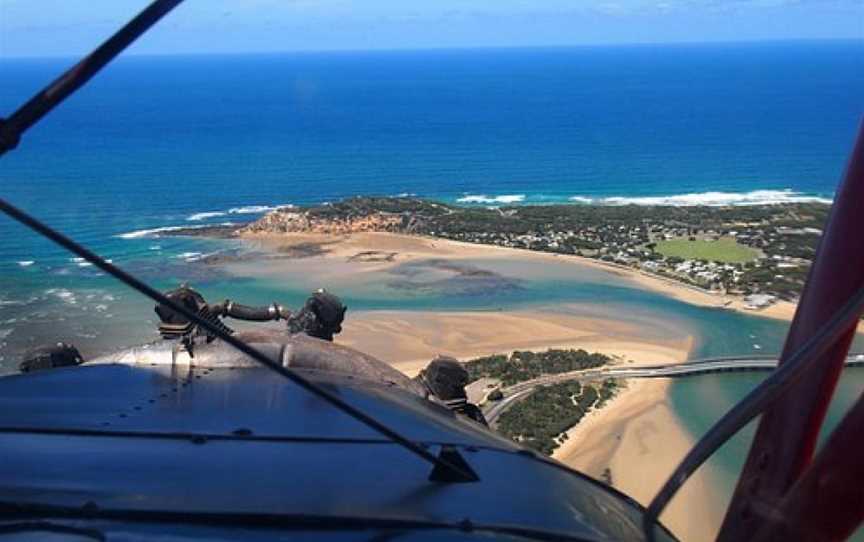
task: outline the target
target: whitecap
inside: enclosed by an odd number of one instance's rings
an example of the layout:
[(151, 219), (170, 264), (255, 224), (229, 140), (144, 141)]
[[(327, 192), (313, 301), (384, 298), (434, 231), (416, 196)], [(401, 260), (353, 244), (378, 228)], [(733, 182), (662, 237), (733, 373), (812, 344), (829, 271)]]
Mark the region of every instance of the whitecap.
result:
[(216, 226), (232, 226), (236, 224), (232, 222), (221, 222), (223, 223), (190, 226), (186, 225), (178, 226), (166, 226), (157, 228), (137, 230), (116, 235), (115, 237), (125, 239), (133, 239), (154, 236), (159, 236), (159, 234), (174, 231), (205, 228)]
[(507, 204), (510, 203), (519, 203), (524, 201), (526, 196), (523, 194), (501, 195), (497, 196), (489, 196), (481, 194), (479, 195), (466, 195), (457, 199), (457, 202), (464, 203), (482, 203), (486, 204), (501, 203)]
[(593, 203), (595, 201), (591, 198), (590, 198), (582, 196), (573, 196), (567, 199), (570, 201), (578, 203), (589, 204)]
[(24, 267), (28, 267), (34, 264), (36, 262), (33, 260), (21, 260), (23, 261), (18, 261), (16, 262), (19, 266)]
[(183, 252), (175, 257), (179, 259), (184, 259), (185, 261), (190, 262), (196, 261), (202, 258), (203, 254), (200, 252)]
[(786, 189), (780, 190), (757, 190), (739, 193), (714, 191), (698, 193), (691, 193), (663, 196), (617, 197), (606, 197), (595, 201), (607, 205), (645, 205), (668, 206), (732, 206), (765, 205), (791, 203), (832, 203), (831, 199)]
[(287, 204), (267, 205), (252, 205), (232, 207), (226, 210), (208, 211), (194, 213), (186, 218), (187, 221), (200, 221), (227, 215), (261, 214), (284, 208), (291, 208), (295, 205)]
[(202, 212), (193, 214), (186, 218), (187, 221), (199, 221), (207, 219), (221, 216), (225, 216), (228, 212), (220, 211), (210, 211), (208, 212)]
[(293, 204), (279, 204), (274, 206), (260, 205), (254, 205), (235, 207), (228, 210), (228, 214), (258, 214), (273, 211), (284, 208), (293, 208)]

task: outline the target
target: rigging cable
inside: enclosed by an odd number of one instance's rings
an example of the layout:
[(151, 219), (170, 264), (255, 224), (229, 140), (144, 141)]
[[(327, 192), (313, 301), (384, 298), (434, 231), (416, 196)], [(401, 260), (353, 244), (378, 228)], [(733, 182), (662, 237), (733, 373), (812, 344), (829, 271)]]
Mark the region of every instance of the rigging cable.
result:
[[(421, 445), (412, 441), (328, 391), (271, 359), (264, 354), (168, 298), (139, 279), (108, 262), (83, 246), (6, 201), (0, 197), (0, 211), (39, 234), (98, 267), (108, 274), (160, 304), (167, 306), (259, 363), (287, 379), (433, 465), (438, 471), (449, 474), (448, 479), (455, 481), (476, 481), (477, 475), (431, 453)], [(20, 136), (66, 98), (83, 85), (115, 57), (183, 0), (156, 0), (86, 57), (34, 96), (6, 120), (0, 120), (0, 156), (17, 146)]]

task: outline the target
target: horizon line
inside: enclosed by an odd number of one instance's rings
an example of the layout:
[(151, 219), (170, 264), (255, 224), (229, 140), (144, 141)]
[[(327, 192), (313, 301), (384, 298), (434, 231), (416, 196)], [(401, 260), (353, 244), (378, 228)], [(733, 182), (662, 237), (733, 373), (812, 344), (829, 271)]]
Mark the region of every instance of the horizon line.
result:
[[(148, 57), (237, 56), (292, 55), (338, 53), (397, 53), (451, 51), (518, 50), (580, 49), (603, 49), (637, 47), (660, 47), (730, 45), (756, 45), (806, 43), (846, 43), (864, 45), (864, 36), (857, 37), (823, 38), (789, 38), (779, 39), (775, 38), (738, 40), (672, 41), (645, 41), (606, 43), (544, 44), (530, 45), (465, 45), (393, 48), (395, 47), (306, 49), (257, 50), (241, 51), (199, 51), (177, 52), (126, 52), (120, 57)], [(0, 60), (37, 59), (59, 59), (82, 58), (93, 49), (80, 53), (48, 55), (7, 55), (0, 51)], [(92, 48), (99, 47), (97, 42)]]

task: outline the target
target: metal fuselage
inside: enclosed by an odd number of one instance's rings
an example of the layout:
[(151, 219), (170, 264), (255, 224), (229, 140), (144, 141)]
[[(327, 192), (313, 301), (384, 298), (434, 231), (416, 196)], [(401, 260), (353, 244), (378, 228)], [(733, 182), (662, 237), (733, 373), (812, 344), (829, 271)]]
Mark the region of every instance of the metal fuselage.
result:
[[(112, 536), (147, 537), (163, 528), (188, 539), (218, 536), (264, 537), (286, 532), (330, 539), (365, 539), (397, 531), (409, 539), (439, 536), (447, 538), (563, 538), (587, 540), (641, 539), (642, 508), (630, 499), (551, 460), (524, 449), (427, 398), (423, 387), (380, 361), (350, 349), (308, 337), (251, 332), (243, 339), (437, 454), (445, 446), (458, 453), (479, 477), (477, 483), (430, 482), (430, 466), (350, 417), (218, 341), (198, 348), (193, 359), (170, 341), (133, 348), (80, 366), (0, 377), (0, 447), (5, 453), (0, 466), (0, 501), (21, 503), (36, 516), (84, 525)], [(670, 536), (658, 526), (661, 540)]]

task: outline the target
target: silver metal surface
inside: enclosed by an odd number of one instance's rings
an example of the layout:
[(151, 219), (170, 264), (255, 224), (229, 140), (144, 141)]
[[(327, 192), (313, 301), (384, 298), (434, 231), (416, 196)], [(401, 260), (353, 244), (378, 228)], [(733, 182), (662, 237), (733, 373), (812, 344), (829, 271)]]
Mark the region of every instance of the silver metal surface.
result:
[(590, 540), (641, 539), (641, 508), (629, 499), (550, 460), (544, 459), (422, 397), (407, 378), (392, 380), (373, 357), (355, 358), (353, 351), (301, 340), (255, 345), (290, 364), (306, 376), (436, 453), (443, 444), (454, 445), (481, 480), (477, 483), (430, 483), (430, 466), (348, 416), (269, 371), (229, 359), (218, 344), (180, 364), (170, 344), (127, 351), (119, 357), (129, 363), (101, 363), (0, 378), (0, 501), (20, 501), (78, 508), (89, 506), (100, 510), (169, 511), (191, 513), (292, 515), (443, 522), (449, 524), (502, 525)]

